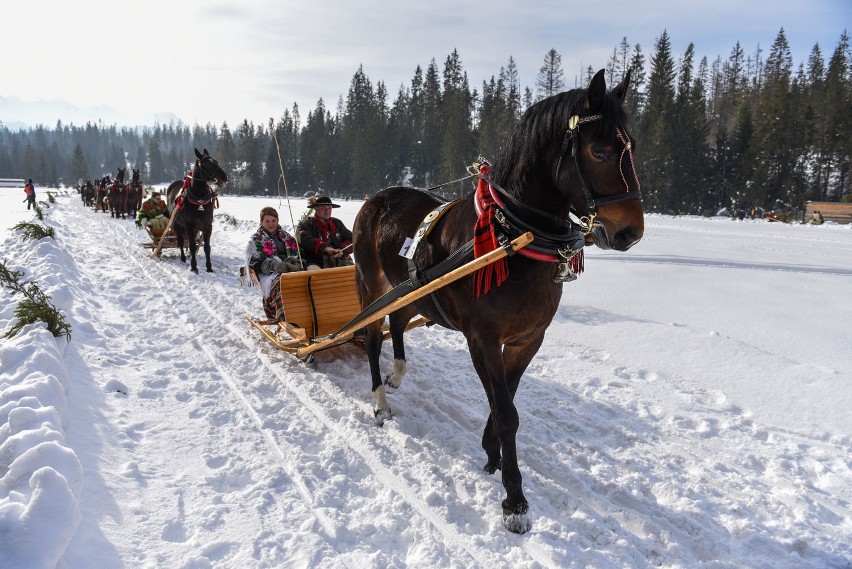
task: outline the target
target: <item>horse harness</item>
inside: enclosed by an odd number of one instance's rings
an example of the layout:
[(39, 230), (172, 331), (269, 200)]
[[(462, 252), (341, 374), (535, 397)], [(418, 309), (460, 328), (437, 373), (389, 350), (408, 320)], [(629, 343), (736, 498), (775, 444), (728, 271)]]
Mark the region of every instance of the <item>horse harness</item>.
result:
[[(586, 237), (596, 225), (596, 207), (633, 199), (641, 199), (641, 192), (633, 158), (631, 141), (620, 127), (616, 127), (617, 136), (624, 146), (619, 159), (619, 168), (626, 192), (617, 195), (595, 198), (580, 165), (578, 153), (580, 126), (602, 119), (602, 114), (583, 117), (572, 115), (564, 136), (555, 173), (557, 180), (564, 157), (570, 149), (587, 204), (588, 215), (580, 216), (573, 207), (570, 211), (578, 217), (579, 224), (569, 218), (564, 219), (521, 202), (487, 177), (490, 164), (483, 159), (469, 167), (470, 176), (459, 181), (476, 176), (485, 183), (494, 208), (495, 232), (500, 246), (506, 249), (508, 255), (519, 253), (531, 259), (559, 264), (553, 282), (561, 283), (574, 281), (583, 270), (583, 249)], [(461, 266), (474, 250), (474, 239), (468, 242), (436, 265), (422, 270), (417, 267), (414, 258), (418, 245), (431, 231), (438, 220), (462, 200), (442, 203), (429, 213), (421, 223), (413, 238), (407, 238), (399, 254), (407, 259), (409, 278), (375, 300), (340, 330), (345, 329), (366, 315), (374, 313), (404, 295)], [(507, 202), (516, 210), (529, 212), (556, 222), (557, 226), (566, 228), (562, 233), (547, 232), (523, 220), (519, 214), (508, 207)], [(511, 240), (527, 232), (533, 232), (534, 242), (515, 252), (510, 246)], [(636, 189), (632, 190), (621, 166), (625, 153), (629, 158)], [(435, 294), (429, 294), (436, 309), (447, 325), (451, 327), (450, 321)], [(477, 195), (473, 198), (478, 214), (484, 206)], [(336, 332), (328, 337), (335, 338)]]
[[(208, 174), (203, 167), (203, 160), (196, 161), (199, 168), (208, 179), (194, 177), (194, 171), (192, 170), (187, 174), (185, 178), (179, 194), (176, 199), (177, 208), (182, 210), (184, 201), (196, 206), (198, 211), (204, 211), (204, 206), (208, 204), (212, 203), (214, 209), (219, 207), (218, 194), (212, 187), (210, 182), (217, 183), (218, 179)], [(197, 181), (204, 182), (206, 191), (203, 197), (199, 198), (190, 198), (188, 191), (191, 187), (193, 181)]]

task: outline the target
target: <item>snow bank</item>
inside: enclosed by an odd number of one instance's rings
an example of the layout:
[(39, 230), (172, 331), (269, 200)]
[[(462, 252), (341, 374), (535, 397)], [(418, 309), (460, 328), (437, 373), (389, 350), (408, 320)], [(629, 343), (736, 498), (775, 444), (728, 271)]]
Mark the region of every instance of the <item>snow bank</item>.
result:
[[(57, 566), (81, 519), (79, 503), (83, 485), (82, 467), (75, 452), (66, 445), (64, 425), (69, 421), (66, 394), (71, 380), (62, 359), (69, 344), (65, 337), (56, 338), (39, 322), (24, 327), (14, 338), (1, 340), (0, 349), (0, 537), (0, 567), (35, 568)], [(36, 281), (45, 293), (53, 297), (57, 308), (67, 308), (70, 298), (63, 296), (62, 276), (73, 261), (54, 239), (45, 238), (37, 242), (20, 242), (13, 245), (21, 255), (17, 265), (8, 266), (12, 270), (23, 270), (25, 274), (21, 281)], [(0, 331), (8, 330), (13, 321), (16, 300), (5, 287), (0, 294), (4, 308), (0, 312)], [(57, 305), (56, 299), (65, 299)]]

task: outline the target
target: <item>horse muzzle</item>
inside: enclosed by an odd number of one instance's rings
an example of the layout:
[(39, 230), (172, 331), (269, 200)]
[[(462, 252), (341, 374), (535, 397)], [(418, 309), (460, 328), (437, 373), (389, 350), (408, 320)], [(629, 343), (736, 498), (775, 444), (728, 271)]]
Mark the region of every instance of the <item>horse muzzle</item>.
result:
[(585, 238), (587, 244), (593, 244), (602, 249), (607, 250), (611, 249), (621, 251), (626, 251), (641, 240), (644, 228), (637, 228), (629, 225), (616, 231), (612, 237), (610, 236), (611, 232), (604, 224), (597, 224)]

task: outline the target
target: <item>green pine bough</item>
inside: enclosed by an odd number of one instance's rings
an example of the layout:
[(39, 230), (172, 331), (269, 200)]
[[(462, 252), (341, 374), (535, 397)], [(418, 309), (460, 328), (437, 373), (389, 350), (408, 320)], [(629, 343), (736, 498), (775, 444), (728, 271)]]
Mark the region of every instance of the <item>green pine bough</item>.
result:
[(71, 326), (64, 319), (61, 313), (50, 301), (50, 297), (41, 290), (35, 282), (21, 282), (22, 272), (9, 270), (5, 263), (0, 262), (0, 284), (11, 290), (11, 295), (20, 294), (24, 297), (15, 308), (14, 315), (17, 320), (3, 336), (5, 338), (13, 338), (25, 325), (40, 321), (45, 322), (49, 331), (56, 337), (63, 336), (70, 342), (71, 336)]
[[(30, 239), (37, 240), (46, 237), (54, 238), (54, 231), (52, 227), (45, 227), (35, 223), (25, 222), (21, 222), (13, 227), (13, 230), (18, 231), (22, 231), (22, 237)], [(41, 212), (37, 208), (37, 212)]]

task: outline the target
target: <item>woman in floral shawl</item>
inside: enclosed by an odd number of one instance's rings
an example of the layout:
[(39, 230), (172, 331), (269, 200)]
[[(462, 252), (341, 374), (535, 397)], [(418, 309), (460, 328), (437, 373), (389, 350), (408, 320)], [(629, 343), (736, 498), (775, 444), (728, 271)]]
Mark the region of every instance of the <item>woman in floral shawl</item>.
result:
[(279, 280), (282, 273), (303, 270), (296, 240), (278, 224), (278, 213), (273, 207), (263, 207), (260, 212), (260, 227), (252, 236), (247, 247), (247, 265), (256, 273), (263, 296), (263, 308), (267, 318), (280, 321), (284, 319), (284, 309), (280, 294)]

